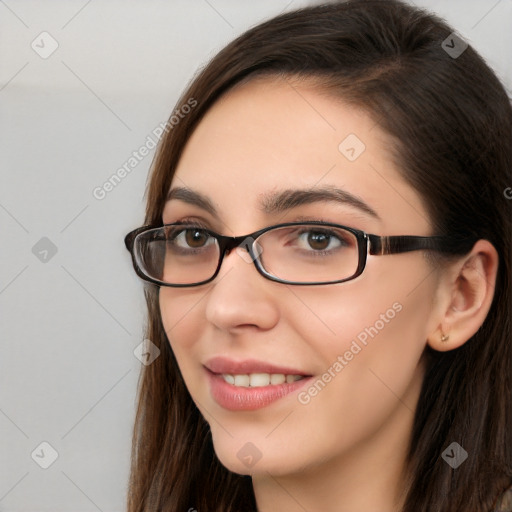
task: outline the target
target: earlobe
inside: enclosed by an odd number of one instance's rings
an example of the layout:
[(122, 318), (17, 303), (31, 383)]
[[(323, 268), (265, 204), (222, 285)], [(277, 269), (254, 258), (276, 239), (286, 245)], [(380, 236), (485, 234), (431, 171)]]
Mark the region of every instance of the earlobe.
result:
[(441, 308), (437, 328), (428, 336), (428, 344), (434, 349), (440, 351), (447, 351), (460, 347), (470, 339), (478, 330), (484, 322), (493, 301), (499, 257), (493, 245), (488, 240), (479, 240), (474, 246), (471, 252), (450, 266), (445, 275), (440, 281), (440, 295), (445, 298)]

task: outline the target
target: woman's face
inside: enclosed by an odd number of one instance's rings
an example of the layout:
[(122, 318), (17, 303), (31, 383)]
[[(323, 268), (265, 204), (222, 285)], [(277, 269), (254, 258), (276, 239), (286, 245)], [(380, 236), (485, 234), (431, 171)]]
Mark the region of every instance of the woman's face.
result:
[[(258, 273), (246, 252), (233, 251), (225, 257), (219, 275), (212, 283), (190, 288), (161, 287), (159, 297), (163, 324), (190, 394), (211, 427), (216, 455), (227, 468), (237, 473), (285, 475), (344, 460), (402, 456), (405, 451), (423, 376), (421, 357), (428, 337), (437, 327), (434, 316), (436, 276), (420, 251), (395, 255), (369, 256), (364, 274), (340, 285), (295, 286), (272, 282)], [(300, 220), (321, 220), (345, 225), (379, 235), (431, 235), (428, 218), (420, 197), (400, 176), (387, 151), (390, 143), (369, 116), (309, 87), (289, 81), (268, 79), (250, 82), (231, 91), (211, 108), (189, 139), (170, 188), (186, 188), (209, 199), (217, 214), (184, 199), (168, 200), (163, 213), (164, 224), (194, 219), (223, 235), (241, 236), (271, 225)], [(323, 198), (272, 213), (263, 210), (261, 200), (287, 191), (304, 190), (314, 193), (326, 189), (340, 189), (365, 202), (369, 209), (344, 201)], [(282, 382), (280, 371), (305, 376), (293, 384), (274, 384), (258, 390), (259, 378)], [(233, 386), (211, 372), (238, 375)], [(214, 366), (213, 358), (223, 357), (226, 367)], [(271, 377), (250, 375), (267, 372)], [(256, 387), (246, 388), (251, 378)], [(250, 360), (254, 365), (237, 365)]]

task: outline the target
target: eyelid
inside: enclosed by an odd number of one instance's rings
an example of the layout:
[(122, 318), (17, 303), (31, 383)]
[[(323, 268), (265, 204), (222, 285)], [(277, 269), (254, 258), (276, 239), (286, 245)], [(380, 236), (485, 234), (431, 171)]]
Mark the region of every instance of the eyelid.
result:
[(302, 216), (294, 217), (290, 222), (307, 222), (311, 221), (316, 222), (321, 222), (325, 223), (336, 224), (352, 228), (353, 229), (358, 229), (363, 231), (367, 231), (358, 225), (360, 224), (355, 223), (353, 219), (347, 223), (345, 219), (337, 218), (326, 218), (316, 215), (318, 216)]
[[(292, 222), (307, 222), (311, 221), (318, 222), (333, 223), (332, 221), (328, 220), (327, 219), (320, 216), (298, 216), (293, 218)], [(338, 222), (334, 222), (338, 224), (340, 223)]]
[(203, 220), (195, 218), (188, 217), (184, 217), (172, 222), (172, 224), (178, 223), (179, 224), (183, 224), (195, 226), (205, 229), (211, 230), (214, 231), (214, 230), (209, 223)]

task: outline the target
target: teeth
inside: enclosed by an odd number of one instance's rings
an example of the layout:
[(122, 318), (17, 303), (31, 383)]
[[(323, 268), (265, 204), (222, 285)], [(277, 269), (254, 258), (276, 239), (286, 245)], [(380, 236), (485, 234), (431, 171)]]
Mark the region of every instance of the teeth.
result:
[(270, 384), (274, 385), (286, 383), (286, 376), (283, 374), (271, 374), (270, 377)]
[(235, 386), (244, 387), (248, 387), (250, 384), (250, 376), (248, 375), (235, 375), (234, 378), (234, 384)]
[(274, 374), (262, 373), (254, 373), (252, 374), (242, 374), (238, 375), (226, 374), (222, 374), (223, 379), (230, 384), (240, 387), (260, 387), (294, 382), (303, 378), (303, 376), (297, 375)]
[[(270, 375), (265, 373), (255, 373), (249, 375), (250, 385), (251, 387), (266, 386), (270, 384)], [(235, 384), (236, 382), (236, 377), (235, 379)]]
[(230, 384), (234, 385), (235, 383), (235, 379), (233, 375), (232, 375), (227, 374), (223, 375), (224, 379)]

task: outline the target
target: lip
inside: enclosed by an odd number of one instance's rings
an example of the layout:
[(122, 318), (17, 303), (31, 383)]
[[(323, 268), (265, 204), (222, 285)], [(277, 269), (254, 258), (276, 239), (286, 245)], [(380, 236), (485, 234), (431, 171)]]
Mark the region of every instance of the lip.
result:
[[(218, 356), (207, 361), (204, 367), (209, 384), (211, 396), (222, 408), (232, 411), (249, 411), (263, 408), (296, 391), (311, 381), (312, 377), (301, 370), (290, 368), (252, 359), (240, 361), (235, 361), (225, 357)], [(230, 384), (223, 379), (222, 374), (249, 374), (251, 373), (261, 373), (293, 375), (302, 375), (302, 379), (289, 383), (255, 387), (243, 387)]]
[(240, 361), (236, 361), (222, 356), (217, 356), (208, 360), (204, 365), (206, 369), (215, 374), (239, 374), (262, 373), (276, 374), (295, 375), (300, 375), (308, 378), (311, 375), (301, 370), (288, 367), (274, 365), (270, 363), (253, 359), (248, 359)]

